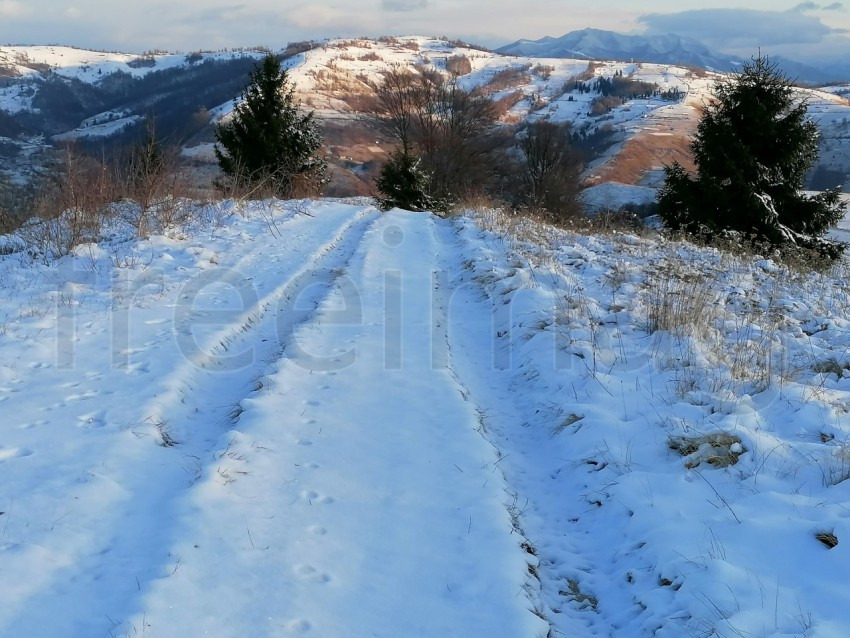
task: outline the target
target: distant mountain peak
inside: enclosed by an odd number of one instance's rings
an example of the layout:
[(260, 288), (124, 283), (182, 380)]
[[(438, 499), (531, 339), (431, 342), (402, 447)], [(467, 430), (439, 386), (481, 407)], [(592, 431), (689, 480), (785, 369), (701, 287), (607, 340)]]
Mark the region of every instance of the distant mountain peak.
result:
[[(675, 34), (647, 35), (633, 35), (592, 28), (586, 28), (568, 33), (560, 37), (547, 36), (536, 40), (520, 39), (495, 51), (507, 55), (547, 58), (593, 59), (642, 62), (699, 67), (718, 72), (738, 71), (746, 60), (738, 57), (714, 51), (702, 43), (692, 38)], [(806, 83), (815, 84), (850, 79), (850, 72), (845, 68), (820, 68), (777, 56), (770, 56), (790, 78)]]
[(632, 35), (591, 28), (569, 32), (558, 38), (549, 36), (536, 40), (520, 40), (496, 50), (501, 54), (535, 57), (574, 58), (588, 58), (695, 66), (717, 71), (726, 72), (739, 68), (742, 61), (736, 57), (714, 52), (697, 40), (675, 34), (651, 35)]

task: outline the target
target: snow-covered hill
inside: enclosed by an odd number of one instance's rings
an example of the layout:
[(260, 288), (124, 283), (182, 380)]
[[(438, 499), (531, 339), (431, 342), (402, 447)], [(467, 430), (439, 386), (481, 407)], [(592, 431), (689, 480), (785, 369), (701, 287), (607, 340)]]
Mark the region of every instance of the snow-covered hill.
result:
[[(462, 59), (464, 64), (452, 66), (464, 87), (479, 87), (501, 105), (505, 124), (540, 119), (570, 122), (599, 156), (588, 168), (586, 176), (591, 183), (614, 181), (632, 184), (657, 185), (660, 168), (674, 160), (688, 164), (688, 143), (714, 82), (721, 76), (695, 68), (657, 63), (533, 57), (534, 50), (522, 56), (508, 56), (440, 39), (408, 36), (391, 38), (335, 40), (296, 47), (286, 61), (301, 100), (325, 122), (329, 150), (340, 167), (353, 173), (382, 159), (392, 146), (376, 134), (366, 115), (373, 84), (390, 67), (426, 67), (449, 75), (448, 66)], [(228, 114), (259, 51), (133, 56), (55, 47), (0, 47), (0, 56), (8, 77), (0, 79), (0, 147), (7, 155), (6, 170), (12, 168), (24, 145), (80, 140), (101, 144), (137, 132), (144, 117), (154, 111), (163, 121), (160, 132), (187, 145), (186, 155), (197, 161), (210, 160), (211, 125)], [(801, 98), (808, 99), (813, 116), (823, 128), (823, 167), (836, 173), (823, 176), (827, 182), (846, 183), (850, 172), (850, 147), (847, 130), (850, 103), (842, 94), (847, 87), (833, 87), (822, 90), (801, 89)], [(603, 101), (593, 83), (616, 77), (633, 82), (634, 91), (623, 90), (623, 98)], [(646, 55), (673, 45), (660, 40)]]
[(0, 636), (321, 636), (327, 638), (423, 636), (672, 638), (714, 636), (841, 638), (850, 626), (850, 595), (845, 585), (850, 537), (850, 424), (850, 295), (842, 264), (833, 275), (789, 270), (766, 257), (735, 255), (654, 237), (574, 234), (486, 211), (450, 219), (399, 210), (381, 214), (367, 202), (325, 201), (203, 205), (192, 222), (141, 241), (116, 221), (61, 260), (38, 259), (37, 225), (0, 244), (0, 408), (4, 417), (0, 447)]

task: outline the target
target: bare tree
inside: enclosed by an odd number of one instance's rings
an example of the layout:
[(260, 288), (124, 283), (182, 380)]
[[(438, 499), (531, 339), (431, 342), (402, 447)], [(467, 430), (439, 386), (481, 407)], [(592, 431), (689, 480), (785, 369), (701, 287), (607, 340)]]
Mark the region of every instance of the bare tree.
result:
[(375, 87), (376, 99), (376, 112), (387, 128), (389, 133), (402, 147), (402, 152), (406, 155), (410, 153), (412, 148), (413, 129), (420, 103), (420, 80), (418, 76), (410, 71), (396, 67), (384, 72), (382, 82)]
[(435, 201), (450, 202), (470, 194), (475, 189), (483, 190), (493, 169), (494, 143), (498, 136), (493, 135), (497, 118), (496, 108), (488, 97), (465, 89), (454, 79), (448, 81), (435, 69), (419, 66), (415, 71), (396, 69), (387, 72), (382, 82), (376, 89), (377, 114), (385, 124), (388, 132), (401, 146), (401, 157), (408, 163), (415, 164), (421, 160), (422, 175), (427, 179), (428, 193)]
[(581, 210), (578, 202), (580, 161), (570, 141), (570, 128), (568, 123), (555, 123), (547, 121), (537, 121), (527, 125), (519, 138), (519, 147), (523, 155), (521, 177), (521, 185), (526, 205), (543, 213), (552, 221), (557, 223), (577, 214)]

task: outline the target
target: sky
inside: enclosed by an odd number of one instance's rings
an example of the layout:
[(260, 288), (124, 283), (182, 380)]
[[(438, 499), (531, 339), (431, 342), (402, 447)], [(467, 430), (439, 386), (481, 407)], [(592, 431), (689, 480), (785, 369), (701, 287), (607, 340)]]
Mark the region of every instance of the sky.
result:
[(850, 3), (759, 0), (726, 4), (669, 0), (648, 0), (638, 3), (622, 0), (293, 0), (126, 0), (119, 3), (101, 0), (0, 0), (0, 44), (66, 44), (88, 48), (138, 52), (154, 49), (183, 52), (260, 45), (279, 48), (292, 41), (338, 37), (392, 35), (443, 35), (493, 47), (517, 40), (563, 35), (569, 31), (591, 27), (633, 34), (670, 33), (691, 36), (717, 50), (750, 56), (760, 48), (765, 52), (805, 58), (814, 56), (839, 58), (850, 53)]

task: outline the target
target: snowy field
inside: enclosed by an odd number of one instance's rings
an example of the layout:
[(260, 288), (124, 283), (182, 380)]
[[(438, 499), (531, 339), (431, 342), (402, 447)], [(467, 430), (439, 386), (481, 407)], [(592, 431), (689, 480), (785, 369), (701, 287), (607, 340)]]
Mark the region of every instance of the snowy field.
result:
[(844, 277), (790, 272), (767, 258), (740, 257), (653, 237), (574, 234), (484, 211), (446, 220), (422, 213), (380, 213), (363, 200), (209, 205), (196, 223), (141, 240), (112, 224), (99, 239), (58, 260), (33, 254), (21, 238), (0, 241), (0, 395), (0, 637), (148, 636), (488, 637), (601, 636), (620, 638), (714, 636), (845, 638), (850, 630), (850, 479), (850, 291)]

